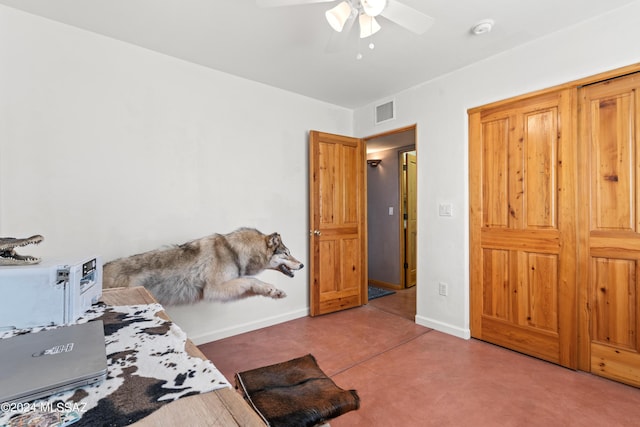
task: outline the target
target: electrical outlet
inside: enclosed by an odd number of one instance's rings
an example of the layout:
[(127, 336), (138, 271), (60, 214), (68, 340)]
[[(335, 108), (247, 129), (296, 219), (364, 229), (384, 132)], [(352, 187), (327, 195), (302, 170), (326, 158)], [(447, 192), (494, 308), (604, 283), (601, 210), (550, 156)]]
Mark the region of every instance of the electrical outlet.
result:
[(448, 294), (448, 284), (441, 282), (439, 282), (439, 295), (443, 296), (447, 296)]

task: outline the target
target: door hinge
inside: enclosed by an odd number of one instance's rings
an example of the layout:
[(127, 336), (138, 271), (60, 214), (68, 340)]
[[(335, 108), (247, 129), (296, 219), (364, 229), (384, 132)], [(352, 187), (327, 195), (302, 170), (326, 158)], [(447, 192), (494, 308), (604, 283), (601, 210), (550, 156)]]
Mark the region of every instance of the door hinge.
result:
[(409, 267), (408, 263), (405, 262), (404, 265), (404, 269), (408, 269)]

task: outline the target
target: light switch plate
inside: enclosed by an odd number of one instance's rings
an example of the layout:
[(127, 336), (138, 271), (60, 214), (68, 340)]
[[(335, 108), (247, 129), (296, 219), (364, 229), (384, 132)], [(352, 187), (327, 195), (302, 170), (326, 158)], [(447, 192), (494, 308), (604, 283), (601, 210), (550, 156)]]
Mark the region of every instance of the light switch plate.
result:
[(452, 205), (450, 204), (439, 204), (439, 216), (452, 216)]

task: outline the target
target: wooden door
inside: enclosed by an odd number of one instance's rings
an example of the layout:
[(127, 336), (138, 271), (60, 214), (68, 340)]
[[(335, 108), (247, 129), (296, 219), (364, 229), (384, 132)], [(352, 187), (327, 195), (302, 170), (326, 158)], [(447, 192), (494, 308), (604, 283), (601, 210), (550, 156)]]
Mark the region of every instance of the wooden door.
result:
[(406, 160), (407, 169), (406, 180), (407, 196), (406, 241), (406, 251), (405, 255), (406, 259), (406, 274), (405, 287), (411, 287), (416, 285), (417, 277), (417, 159), (414, 153), (408, 152), (406, 154), (407, 162)]
[(584, 195), (584, 208), (579, 211), (581, 215), (580, 228), (585, 240), (580, 263), (585, 288), (581, 296), (581, 323), (585, 331), (581, 341), (581, 368), (603, 376), (640, 387), (640, 211), (640, 73), (589, 86), (580, 89), (580, 179), (584, 185), (580, 195)]
[(362, 305), (367, 302), (366, 185), (365, 174), (366, 159), (363, 140), (359, 139), (319, 132), (311, 130), (310, 135), (310, 276), (310, 315), (315, 316)]
[(576, 264), (575, 179), (575, 149), (571, 103), (575, 98), (569, 89), (496, 105), (491, 108), (470, 111), (470, 165), (470, 258), (471, 336), (569, 367), (576, 367)]

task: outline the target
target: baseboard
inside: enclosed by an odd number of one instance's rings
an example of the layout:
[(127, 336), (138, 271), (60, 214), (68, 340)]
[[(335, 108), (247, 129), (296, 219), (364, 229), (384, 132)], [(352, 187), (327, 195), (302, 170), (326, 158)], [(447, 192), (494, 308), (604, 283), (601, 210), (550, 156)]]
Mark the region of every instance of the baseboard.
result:
[(394, 290), (401, 290), (403, 289), (401, 285), (395, 284), (390, 283), (373, 279), (369, 279), (368, 282), (370, 285), (382, 288)]
[(416, 324), (423, 326), (451, 335), (464, 339), (470, 339), (470, 329), (464, 329), (448, 324), (432, 319), (416, 315), (415, 320)]
[(280, 315), (238, 325), (232, 327), (209, 332), (197, 335), (190, 335), (189, 337), (194, 344), (199, 345), (225, 338), (271, 326), (304, 317), (309, 316), (309, 309), (306, 308), (287, 313)]

